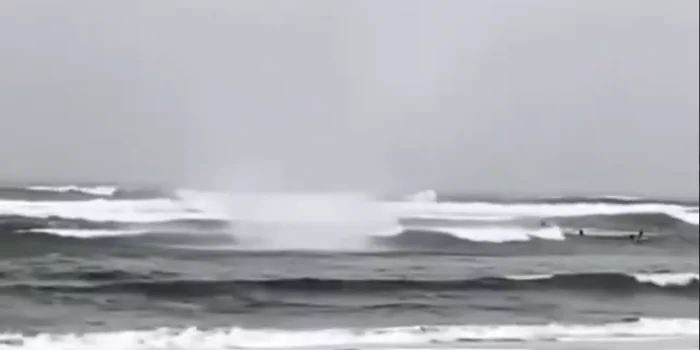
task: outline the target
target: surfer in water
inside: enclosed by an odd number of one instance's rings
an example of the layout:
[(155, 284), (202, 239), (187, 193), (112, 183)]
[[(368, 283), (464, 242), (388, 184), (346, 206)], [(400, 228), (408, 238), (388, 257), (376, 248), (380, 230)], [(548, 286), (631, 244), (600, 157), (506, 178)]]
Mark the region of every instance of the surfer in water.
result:
[(635, 240), (636, 242), (640, 242), (644, 234), (644, 231), (640, 229), (637, 235), (631, 235), (629, 236), (630, 240)]

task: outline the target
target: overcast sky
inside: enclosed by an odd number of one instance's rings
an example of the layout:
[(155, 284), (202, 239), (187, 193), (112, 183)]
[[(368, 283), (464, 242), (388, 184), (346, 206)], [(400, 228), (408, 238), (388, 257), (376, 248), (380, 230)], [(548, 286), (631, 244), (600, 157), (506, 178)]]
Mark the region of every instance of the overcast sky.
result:
[(533, 194), (597, 193), (698, 197), (698, 0), (428, 0), (110, 1), (5, 0), (0, 6), (0, 181), (111, 181), (170, 185), (211, 186), (233, 190), (335, 190), (406, 191), (432, 188), (452, 191)]

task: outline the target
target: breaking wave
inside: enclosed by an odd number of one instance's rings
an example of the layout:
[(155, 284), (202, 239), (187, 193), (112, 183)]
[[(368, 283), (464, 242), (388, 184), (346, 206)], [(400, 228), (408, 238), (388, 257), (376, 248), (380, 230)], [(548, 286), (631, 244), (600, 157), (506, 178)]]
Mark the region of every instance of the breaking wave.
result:
[[(380, 241), (405, 240), (407, 236), (422, 236), (421, 240), (429, 240), (441, 235), (468, 242), (499, 243), (536, 240), (561, 241), (581, 228), (618, 231), (620, 236), (643, 229), (652, 235), (679, 228), (686, 231), (697, 231), (698, 219), (697, 204), (664, 203), (620, 198), (555, 199), (507, 202), (445, 202), (432, 190), (420, 192), (397, 199), (378, 201), (365, 196), (340, 196), (334, 197), (273, 195), (261, 196), (234, 196), (218, 193), (187, 190), (172, 191), (128, 189), (115, 187), (34, 187), (0, 189), (0, 229), (3, 233), (38, 234), (75, 238), (136, 237), (173, 234), (178, 236), (216, 234), (232, 239), (251, 242), (266, 234), (268, 241), (282, 245), (305, 241), (294, 235), (315, 233), (301, 245), (325, 241), (329, 247), (346, 246), (376, 238)], [(550, 226), (541, 228), (539, 220), (546, 220)]]
[(427, 234), (444, 234), (462, 240), (477, 242), (497, 243), (512, 242), (523, 242), (535, 239), (561, 241), (565, 239), (565, 234), (563, 230), (558, 227), (536, 228), (528, 228), (508, 226), (459, 227), (417, 226), (408, 226), (405, 228), (411, 232), (424, 232)]
[(419, 346), (456, 345), (463, 349), (465, 343), (476, 342), (517, 341), (607, 341), (636, 339), (641, 340), (651, 340), (670, 337), (693, 338), (698, 336), (698, 319), (650, 319), (644, 318), (603, 324), (567, 324), (557, 323), (533, 325), (455, 325), (394, 327), (390, 328), (297, 330), (229, 328), (209, 329), (187, 328), (182, 329), (166, 328), (143, 330), (73, 334), (47, 334), (27, 335), (16, 333), (0, 334), (0, 349), (30, 349), (47, 348), (84, 350), (111, 344), (110, 348), (141, 350), (159, 348), (201, 350), (226, 349), (306, 349), (326, 347), (334, 348), (403, 346), (414, 348)]

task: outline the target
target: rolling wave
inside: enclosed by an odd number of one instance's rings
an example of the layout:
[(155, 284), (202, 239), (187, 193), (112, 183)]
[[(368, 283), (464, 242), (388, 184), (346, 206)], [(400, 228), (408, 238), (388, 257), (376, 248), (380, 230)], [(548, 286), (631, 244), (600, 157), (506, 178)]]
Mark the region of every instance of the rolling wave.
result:
[(453, 292), (476, 291), (480, 290), (487, 291), (564, 290), (575, 292), (591, 292), (612, 294), (621, 293), (665, 292), (678, 292), (694, 295), (698, 294), (698, 273), (641, 273), (635, 274), (613, 273), (572, 273), (537, 275), (522, 275), (452, 280), (365, 279), (341, 279), (297, 278), (254, 280), (204, 280), (182, 279), (152, 279), (174, 275), (161, 273), (136, 274), (122, 271), (87, 271), (85, 272), (65, 272), (52, 275), (41, 275), (42, 283), (10, 282), (13, 276), (5, 276), (3, 285), (0, 290), (13, 291), (84, 293), (125, 293), (144, 294), (153, 297), (179, 298), (208, 297), (219, 295), (235, 295), (260, 292), (271, 293), (352, 294), (370, 294), (386, 292), (427, 291)]
[(553, 218), (549, 218), (552, 222), (562, 226), (575, 227), (586, 227), (606, 229), (635, 230), (642, 228), (653, 228), (657, 229), (670, 228), (678, 226), (693, 226), (693, 221), (690, 215), (684, 220), (672, 215), (661, 213), (626, 213), (614, 215), (584, 215), (575, 217)]
[[(277, 245), (253, 245), (236, 234), (235, 228), (223, 226), (219, 229), (214, 226), (194, 231), (192, 227), (154, 228), (143, 227), (99, 229), (47, 228), (24, 229), (12, 232), (0, 234), (0, 244), (7, 246), (17, 243), (35, 243), (37, 249), (41, 249), (43, 244), (60, 240), (66, 240), (77, 247), (82, 244), (110, 246), (116, 242), (132, 244), (148, 243), (158, 245), (198, 248), (205, 248), (215, 244), (217, 249), (242, 250), (268, 250), (279, 251), (299, 249), (328, 250), (322, 247), (313, 245), (303, 247), (304, 241), (293, 246)], [(529, 230), (520, 228), (496, 227), (485, 229), (443, 228), (438, 227), (421, 229), (409, 228), (388, 234), (362, 237), (362, 245), (348, 246), (339, 246), (327, 248), (336, 251), (392, 250), (419, 249), (457, 249), (462, 252), (471, 247), (481, 247), (481, 253), (489, 253), (485, 250), (484, 243), (494, 247), (508, 243), (519, 244), (530, 242), (537, 242), (553, 244), (578, 244), (613, 238), (622, 243), (629, 244), (630, 236), (629, 232), (589, 232), (589, 236), (581, 239), (572, 232), (564, 233), (556, 228), (545, 230)], [(682, 236), (670, 236), (660, 240), (656, 238), (650, 244), (661, 247), (665, 244), (688, 244), (693, 240)], [(59, 246), (43, 245), (44, 250), (58, 249)], [(577, 237), (574, 241), (565, 238), (569, 236)], [(295, 241), (294, 235), (286, 240)]]
[(388, 208), (402, 217), (433, 219), (449, 221), (456, 220), (478, 220), (483, 216), (489, 221), (508, 221), (520, 218), (548, 218), (552, 219), (565, 218), (576, 218), (596, 216), (611, 216), (635, 214), (662, 214), (673, 218), (679, 222), (683, 222), (694, 225), (698, 223), (698, 214), (695, 207), (688, 207), (675, 204), (618, 204), (601, 202), (597, 203), (509, 203), (489, 203), (485, 202), (453, 203), (444, 202), (436, 203), (423, 203), (407, 202), (405, 203), (398, 203)]
[[(352, 226), (348, 230), (372, 229), (367, 232), (351, 232), (377, 242), (406, 241), (418, 236), (424, 242), (446, 235), (458, 241), (490, 243), (523, 242), (532, 240), (561, 241), (580, 228), (619, 231), (698, 231), (698, 205), (646, 201), (635, 199), (599, 197), (595, 199), (568, 198), (506, 202), (442, 202), (435, 191), (425, 191), (404, 197), (400, 200), (376, 202), (358, 202), (347, 206), (301, 197), (295, 201), (276, 200), (263, 203), (253, 197), (240, 197), (234, 206), (229, 195), (196, 191), (172, 191), (130, 189), (114, 187), (33, 187), (25, 188), (0, 188), (0, 229), (2, 233), (40, 234), (76, 238), (133, 237), (174, 235), (170, 241), (182, 237), (209, 234), (225, 236), (231, 239), (239, 238), (242, 226), (253, 227), (258, 224), (271, 224), (281, 226), (302, 223), (298, 230), (313, 230), (322, 223), (335, 220), (346, 226), (345, 220), (365, 220), (364, 214), (370, 217), (368, 226)], [(552, 227), (539, 227), (539, 221), (545, 219)], [(258, 207), (255, 212), (248, 210), (251, 203)]]
[[(180, 242), (197, 245), (197, 240), (206, 243), (217, 237), (221, 242), (240, 243), (239, 227), (237, 223), (223, 220), (176, 220), (152, 223), (97, 222), (88, 220), (55, 218), (45, 219), (11, 216), (0, 218), (0, 241), (8, 245), (10, 241), (27, 240), (39, 241), (43, 239), (84, 239), (94, 241), (105, 239), (136, 240), (147, 240), (151, 242)], [(533, 241), (550, 242), (581, 242), (581, 240), (569, 241), (567, 237), (573, 236), (578, 238), (577, 230), (557, 227), (522, 227), (511, 224), (505, 225), (484, 224), (476, 226), (450, 226), (440, 223), (431, 225), (407, 224), (385, 232), (366, 232), (363, 237), (365, 249), (372, 246), (392, 248), (406, 245), (418, 247), (442, 247), (451, 245), (462, 246), (474, 243), (498, 244), (505, 243), (521, 243)], [(628, 225), (626, 230), (622, 224), (615, 225), (615, 229), (594, 230), (592, 224), (586, 226), (586, 240), (604, 238), (626, 238), (640, 227), (654, 227), (640, 223), (636, 225)], [(697, 238), (697, 234), (667, 233), (665, 237), (652, 229), (648, 236), (664, 238), (663, 242), (687, 242)], [(273, 225), (259, 225), (257, 233), (269, 229)], [(639, 217), (641, 223), (646, 219), (653, 221), (657, 219), (652, 214), (652, 218)], [(248, 224), (244, 226), (248, 233), (255, 226)], [(281, 225), (285, 230), (290, 226)], [(599, 223), (598, 227), (607, 226)]]

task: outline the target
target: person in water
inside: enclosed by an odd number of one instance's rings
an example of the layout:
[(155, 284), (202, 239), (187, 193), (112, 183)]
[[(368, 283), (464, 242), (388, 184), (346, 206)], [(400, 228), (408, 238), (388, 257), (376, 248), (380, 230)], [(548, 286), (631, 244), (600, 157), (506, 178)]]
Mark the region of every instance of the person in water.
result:
[(630, 240), (635, 240), (637, 242), (641, 241), (642, 238), (644, 234), (644, 231), (640, 229), (637, 235), (631, 235), (629, 236)]
[(584, 231), (583, 229), (579, 229), (579, 233), (578, 231), (579, 236), (583, 236), (584, 235)]

